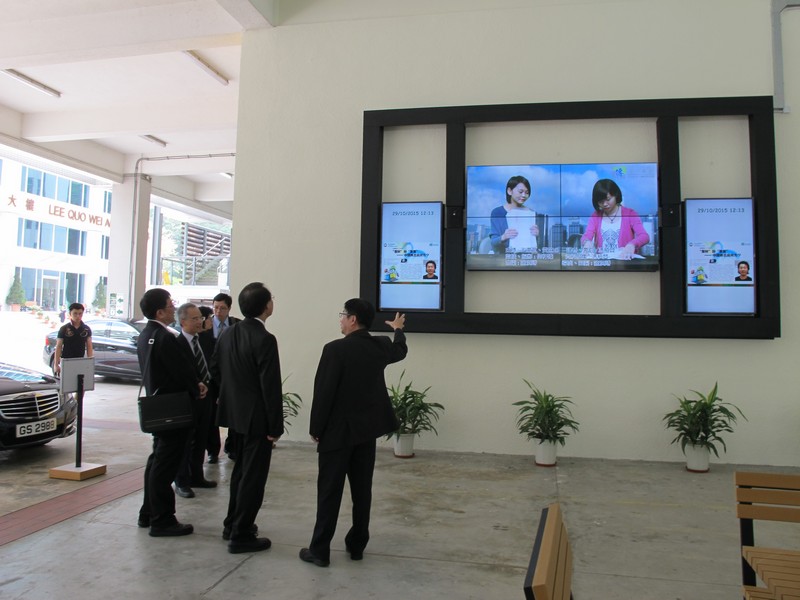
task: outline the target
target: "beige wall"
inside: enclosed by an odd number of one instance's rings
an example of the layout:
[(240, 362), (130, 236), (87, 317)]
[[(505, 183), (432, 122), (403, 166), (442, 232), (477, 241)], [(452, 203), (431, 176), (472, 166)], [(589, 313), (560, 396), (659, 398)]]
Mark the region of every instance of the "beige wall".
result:
[[(772, 94), (770, 3), (766, 0), (710, 0), (497, 2), (456, 2), (395, 3), (354, 0), (346, 2), (296, 2), (291, 12), (281, 9), (279, 27), (245, 35), (239, 120), (232, 283), (234, 292), (250, 280), (264, 280), (276, 295), (276, 310), (268, 325), (279, 339), (284, 374), (292, 374), (286, 387), (303, 395), (307, 405), (292, 428), (291, 439), (305, 439), (315, 369), (322, 344), (338, 336), (337, 315), (344, 300), (358, 294), (359, 265), (362, 119), (364, 110), (469, 104), (759, 95)], [(776, 115), (781, 249), (783, 337), (775, 341), (591, 338), (410, 334), (408, 360), (386, 370), (391, 382), (405, 369), (416, 384), (432, 387), (432, 398), (446, 406), (438, 437), (428, 434), (417, 441), (422, 448), (530, 454), (532, 445), (516, 433), (512, 402), (526, 397), (524, 377), (555, 393), (574, 397), (581, 432), (569, 440), (564, 455), (681, 461), (660, 418), (673, 404), (672, 394), (697, 389), (708, 391), (718, 379), (722, 397), (739, 405), (748, 417), (728, 440), (726, 462), (792, 465), (800, 456), (798, 393), (800, 386), (798, 318), (792, 300), (798, 295), (797, 260), (791, 251), (800, 213), (794, 202), (800, 172), (793, 163), (800, 145), (799, 119), (791, 113)], [(536, 274), (536, 287), (548, 287), (548, 295), (530, 293), (533, 278), (511, 280), (508, 273), (468, 278), (473, 310), (488, 309), (496, 299), (485, 291), (492, 284), (516, 286), (511, 310), (558, 312), (567, 296), (573, 300), (566, 312), (591, 312), (601, 299), (640, 315), (658, 311), (657, 277), (633, 274), (582, 280), (560, 274)], [(682, 196), (749, 194), (745, 125), (739, 118), (682, 121)], [(444, 191), (443, 130), (434, 127), (387, 134), (386, 199), (441, 200)], [(511, 155), (535, 162), (547, 153), (548, 162), (604, 159), (601, 138), (611, 124), (597, 124), (588, 148), (580, 145), (581, 126), (574, 123), (529, 137), (523, 127), (469, 132), (468, 151), (479, 162)], [(787, 103), (800, 105), (800, 23), (800, 11), (788, 11), (783, 17)], [(649, 122), (636, 122), (625, 135), (642, 160), (653, 159)], [(404, 14), (392, 13), (390, 5), (403, 5)]]

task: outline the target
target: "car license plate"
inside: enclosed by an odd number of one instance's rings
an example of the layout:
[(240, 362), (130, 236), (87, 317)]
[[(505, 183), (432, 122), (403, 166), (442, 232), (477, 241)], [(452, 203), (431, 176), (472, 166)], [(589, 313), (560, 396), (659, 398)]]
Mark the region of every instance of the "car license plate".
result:
[(46, 420), (35, 422), (20, 424), (16, 425), (16, 437), (18, 438), (37, 435), (53, 431), (57, 429), (57, 418), (52, 418)]

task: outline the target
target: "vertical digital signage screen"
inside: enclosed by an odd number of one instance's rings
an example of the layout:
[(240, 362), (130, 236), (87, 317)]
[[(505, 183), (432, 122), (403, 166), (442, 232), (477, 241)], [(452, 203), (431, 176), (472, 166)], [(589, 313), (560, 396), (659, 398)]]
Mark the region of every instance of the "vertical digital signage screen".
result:
[(443, 273), (441, 259), (442, 221), (442, 204), (438, 202), (408, 202), (404, 203), (386, 203), (382, 204), (381, 251), (379, 282), (379, 310), (442, 310), (442, 283)]
[(731, 314), (752, 315), (756, 314), (756, 283), (758, 275), (755, 269), (753, 198), (731, 198), (701, 199), (685, 199), (686, 309), (688, 314)]
[(655, 271), (659, 268), (658, 241), (658, 167), (656, 163), (594, 163), (582, 164), (467, 166), (467, 213), (466, 268), (472, 270), (550, 271), (555, 270), (622, 271)]

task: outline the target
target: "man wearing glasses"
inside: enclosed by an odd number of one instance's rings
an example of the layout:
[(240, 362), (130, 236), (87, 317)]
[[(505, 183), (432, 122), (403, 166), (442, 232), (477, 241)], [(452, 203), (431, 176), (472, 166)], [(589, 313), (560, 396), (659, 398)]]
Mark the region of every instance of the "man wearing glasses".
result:
[[(195, 426), (187, 443), (181, 467), (175, 480), (176, 493), (183, 498), (195, 498), (193, 487), (204, 488), (215, 488), (218, 482), (205, 479), (203, 468), (207, 438), (211, 417), (211, 405), (206, 397), (202, 402), (198, 403), (195, 418)], [(195, 367), (198, 379), (209, 389), (211, 381), (206, 357), (201, 347), (200, 336), (205, 320), (199, 308), (194, 303), (187, 303), (180, 306), (177, 311), (181, 331), (177, 338), (178, 342)]]
[(398, 425), (386, 388), (384, 370), (387, 365), (403, 360), (408, 353), (403, 331), (405, 316), (397, 312), (394, 320), (384, 322), (394, 330), (394, 338), (370, 335), (369, 331), (375, 315), (375, 308), (365, 299), (356, 298), (346, 301), (340, 317), (340, 327), (343, 338), (324, 345), (315, 380), (309, 432), (318, 446), (317, 515), (310, 545), (299, 552), (300, 559), (322, 567), (329, 566), (331, 541), (335, 532), (346, 477), (349, 481), (353, 507), (353, 523), (345, 538), (345, 544), (352, 560), (361, 560), (368, 541), (372, 482), (376, 451), (376, 438), (396, 430)]
[[(146, 291), (140, 302), (140, 307), (148, 322), (138, 339), (137, 353), (146, 393), (151, 396), (157, 393), (189, 392), (196, 406), (207, 390), (196, 374), (194, 366), (179, 344), (178, 340), (168, 328), (175, 318), (175, 306), (168, 291), (158, 288)], [(138, 520), (139, 527), (150, 528), (150, 535), (155, 537), (188, 535), (194, 531), (192, 525), (179, 523), (175, 516), (175, 494), (171, 486), (178, 473), (191, 429), (176, 429), (153, 434), (153, 449), (147, 460), (144, 477), (144, 497)]]

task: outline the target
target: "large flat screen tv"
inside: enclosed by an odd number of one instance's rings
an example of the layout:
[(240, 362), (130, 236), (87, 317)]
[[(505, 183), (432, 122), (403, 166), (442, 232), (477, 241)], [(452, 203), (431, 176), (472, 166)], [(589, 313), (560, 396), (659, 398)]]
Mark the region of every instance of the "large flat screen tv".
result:
[(514, 165), (467, 166), (466, 269), (471, 270), (555, 271), (656, 271), (659, 265), (658, 245), (658, 169), (656, 163), (596, 163), (588, 164)]
[(443, 273), (441, 257), (442, 221), (442, 202), (405, 202), (401, 203), (386, 203), (382, 204), (381, 253), (379, 280), (379, 310), (442, 310), (442, 283)]
[(758, 278), (755, 259), (754, 210), (752, 198), (686, 198), (684, 204), (685, 239), (686, 247), (686, 312), (690, 314), (721, 314), (756, 315), (756, 289)]

